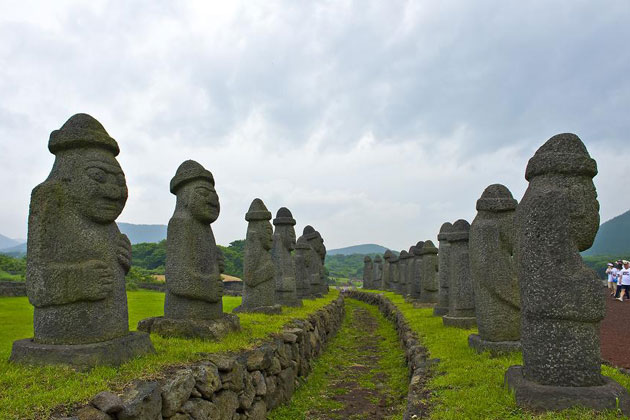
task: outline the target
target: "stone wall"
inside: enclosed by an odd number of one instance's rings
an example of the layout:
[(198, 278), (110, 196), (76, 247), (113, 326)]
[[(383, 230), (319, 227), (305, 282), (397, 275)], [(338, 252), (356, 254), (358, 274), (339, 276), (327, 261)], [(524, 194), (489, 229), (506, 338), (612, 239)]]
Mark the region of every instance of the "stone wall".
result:
[(310, 371), (312, 360), (321, 353), (323, 347), (340, 328), (344, 314), (343, 297), (340, 297), (304, 320), (294, 320), (279, 333), (271, 337), (258, 347), (232, 354), (207, 354), (202, 361), (166, 372), (163, 379), (152, 381), (136, 381), (119, 396), (108, 392), (101, 392), (92, 399), (90, 404), (79, 409), (73, 419), (123, 420), (168, 419), (176, 420), (203, 419), (232, 420), (265, 419), (268, 411), (291, 398), (296, 386)]
[(11, 297), (26, 296), (26, 292), (25, 283), (23, 282), (4, 281), (0, 281), (0, 297)]
[(157, 283), (144, 283), (140, 282), (142, 283), (137, 283), (137, 286), (142, 289), (164, 292), (166, 291), (166, 285), (164, 282), (163, 284)]
[(407, 407), (403, 416), (404, 420), (416, 419), (428, 417), (428, 391), (425, 385), (429, 378), (431, 366), (440, 361), (436, 359), (427, 359), (427, 350), (421, 345), (415, 332), (413, 332), (401, 311), (387, 298), (381, 294), (363, 292), (355, 290), (347, 290), (342, 294), (346, 297), (356, 299), (377, 306), (383, 315), (394, 323), (399, 337), (405, 350), (410, 379), (407, 400)]

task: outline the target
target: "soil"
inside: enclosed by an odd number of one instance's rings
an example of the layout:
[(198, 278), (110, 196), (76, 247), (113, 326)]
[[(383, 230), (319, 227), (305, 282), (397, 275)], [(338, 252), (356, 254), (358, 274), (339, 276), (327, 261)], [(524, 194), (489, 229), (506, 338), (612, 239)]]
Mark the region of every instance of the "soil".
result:
[(366, 387), (361, 385), (361, 381), (370, 371), (372, 366), (376, 366), (381, 356), (378, 342), (384, 339), (376, 333), (378, 326), (375, 317), (363, 308), (353, 308), (352, 329), (361, 333), (356, 335), (357, 339), (351, 346), (359, 352), (352, 351), (348, 353), (355, 355), (350, 364), (335, 366), (333, 370), (343, 373), (339, 376), (344, 379), (330, 380), (328, 388), (332, 390), (331, 399), (343, 404), (341, 408), (324, 412), (308, 411), (307, 419), (385, 419), (399, 413), (400, 404), (392, 404), (391, 397), (386, 388), (387, 376), (381, 373), (372, 375), (371, 380), (375, 386)]
[(605, 294), (606, 306), (606, 315), (600, 326), (601, 355), (604, 360), (617, 367), (630, 368), (630, 336), (628, 328), (628, 320), (630, 320), (630, 301), (626, 300), (622, 302), (615, 299), (606, 290)]

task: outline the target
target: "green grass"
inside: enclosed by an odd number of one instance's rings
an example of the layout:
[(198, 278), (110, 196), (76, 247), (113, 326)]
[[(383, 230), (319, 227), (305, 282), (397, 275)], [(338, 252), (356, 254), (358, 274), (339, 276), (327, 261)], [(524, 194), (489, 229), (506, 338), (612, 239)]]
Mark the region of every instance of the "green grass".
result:
[[(385, 296), (392, 300), (403, 313), (429, 352), (431, 357), (440, 359), (436, 373), (427, 385), (434, 392), (431, 401), (433, 405), (431, 419), (565, 419), (618, 419), (616, 412), (597, 413), (581, 408), (535, 415), (526, 412), (517, 407), (513, 396), (503, 385), (504, 374), (509, 366), (523, 363), (521, 353), (499, 358), (491, 358), (487, 353), (478, 354), (468, 347), (467, 336), (477, 330), (464, 330), (443, 326), (441, 318), (432, 315), (432, 309), (415, 309), (400, 296), (391, 292), (384, 292)], [(602, 365), (602, 373), (612, 378), (630, 390), (630, 377), (619, 373), (616, 369)]]
[(24, 280), (24, 276), (19, 274), (12, 274), (8, 272), (1, 270), (0, 271), (0, 281), (8, 281), (23, 282)]
[[(184, 364), (202, 358), (199, 354), (229, 351), (253, 347), (270, 334), (279, 330), (292, 319), (306, 317), (338, 297), (338, 291), (331, 291), (326, 297), (315, 300), (304, 300), (304, 306), (299, 308), (283, 308), (282, 315), (239, 314), (242, 331), (230, 334), (219, 342), (158, 337), (155, 333), (151, 337), (157, 354), (134, 359), (117, 368), (99, 367), (87, 372), (77, 372), (64, 367), (29, 367), (8, 363), (12, 341), (33, 336), (33, 310), (26, 297), (0, 298), (0, 419), (47, 418), (52, 409), (86, 403), (90, 397), (103, 390), (120, 390), (133, 379), (159, 377), (164, 367)], [(128, 291), (130, 329), (135, 330), (138, 321), (144, 318), (163, 315), (164, 293), (149, 291)], [(223, 296), (224, 312), (230, 312), (240, 304), (241, 297)]]
[(355, 378), (362, 388), (375, 389), (381, 378), (385, 378), (382, 388), (393, 411), (399, 413), (390, 419), (401, 419), (405, 407), (408, 383), (407, 371), (403, 349), (400, 345), (396, 331), (392, 323), (383, 317), (375, 306), (351, 299), (346, 299), (346, 314), (341, 329), (329, 343), (323, 353), (314, 361), (312, 371), (304, 383), (300, 385), (289, 403), (280, 406), (269, 413), (267, 418), (273, 420), (295, 420), (319, 417), (324, 413), (325, 418), (335, 418), (330, 411), (342, 408), (342, 404), (332, 398), (336, 395), (346, 394), (348, 390), (334, 385), (345, 380), (350, 380), (348, 372), (357, 361), (361, 362), (361, 356), (373, 355), (360, 347), (361, 337), (367, 332), (357, 329), (354, 323), (354, 309), (360, 308), (368, 311), (377, 321), (378, 327), (372, 334), (382, 338), (378, 343), (379, 358), (377, 365)]

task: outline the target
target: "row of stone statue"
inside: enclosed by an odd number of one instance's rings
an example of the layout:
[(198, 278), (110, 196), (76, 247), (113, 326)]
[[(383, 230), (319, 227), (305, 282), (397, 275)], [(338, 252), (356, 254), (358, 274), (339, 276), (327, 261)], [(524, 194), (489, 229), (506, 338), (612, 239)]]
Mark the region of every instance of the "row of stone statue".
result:
[[(154, 352), (148, 331), (166, 336), (218, 338), (240, 327), (237, 315), (223, 313), (222, 255), (216, 245), (211, 225), (219, 216), (220, 206), (213, 175), (199, 164), (189, 160), (181, 164), (170, 183), (170, 190), (176, 197), (175, 211), (168, 225), (164, 316), (141, 320), (135, 333), (129, 331), (125, 276), (131, 265), (131, 245), (127, 237), (120, 232), (115, 221), (124, 208), (128, 193), (124, 174), (116, 158), (119, 153), (118, 145), (97, 120), (86, 114), (76, 114), (60, 128), (51, 133), (48, 148), (56, 157), (49, 177), (32, 191), (28, 224), (26, 289), (29, 300), (34, 307), (34, 338), (14, 341), (11, 361), (33, 364), (67, 364), (82, 368), (103, 364), (117, 365), (132, 357)], [(321, 296), (327, 292), (327, 283), (323, 265), (326, 251), (321, 235), (308, 225), (297, 242), (294, 229), (295, 221), (287, 208), (281, 208), (273, 222), (276, 228), (274, 233), (270, 222), (271, 214), (260, 199), (255, 199), (245, 217), (248, 223), (244, 260), (243, 300), (236, 312), (259, 312), (278, 313), (283, 305), (296, 306), (301, 304), (301, 299)]]
[(477, 325), (479, 334), (469, 336), (469, 345), (478, 351), (488, 350), (494, 355), (522, 349), (523, 366), (511, 366), (506, 373), (505, 381), (515, 392), (517, 404), (534, 410), (561, 409), (577, 405), (600, 409), (619, 409), (630, 414), (630, 398), (625, 388), (601, 373), (599, 325), (605, 314), (603, 285), (594, 272), (583, 264), (580, 253), (591, 247), (599, 226), (599, 204), (592, 179), (597, 173), (597, 167), (581, 140), (575, 134), (560, 134), (549, 139), (529, 161), (525, 175), (530, 184), (519, 205), (505, 185), (495, 184), (487, 187), (476, 204), (477, 214), (471, 225), (464, 220), (443, 224), (438, 234), (439, 248), (437, 253), (431, 241), (421, 242), (396, 256), (389, 251), (382, 258), (365, 259), (364, 280), (367, 288), (395, 291), (418, 301), (436, 303), (433, 314), (443, 316), (444, 325), (468, 328)]

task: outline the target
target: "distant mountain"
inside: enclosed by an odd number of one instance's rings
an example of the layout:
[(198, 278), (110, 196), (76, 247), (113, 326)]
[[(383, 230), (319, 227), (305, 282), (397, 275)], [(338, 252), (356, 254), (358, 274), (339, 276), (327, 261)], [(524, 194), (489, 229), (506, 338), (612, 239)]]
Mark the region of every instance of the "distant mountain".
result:
[(342, 255), (365, 254), (382, 254), (388, 249), (380, 245), (374, 244), (364, 244), (337, 249), (327, 250), (327, 255)]
[(18, 245), (22, 242), (18, 241), (20, 240), (12, 239), (1, 234), (0, 235), (0, 250), (7, 248), (13, 247)]
[(630, 256), (630, 210), (601, 224), (592, 247), (581, 254), (585, 255), (621, 255), (625, 254)]
[(21, 244), (14, 246), (2, 249), (0, 249), (0, 254), (8, 255), (14, 257), (21, 257), (25, 255), (26, 255), (27, 248), (27, 244), (25, 243), (21, 243)]
[(148, 225), (124, 223), (117, 223), (121, 232), (128, 236), (132, 244), (151, 242), (159, 242), (167, 238), (167, 225)]

